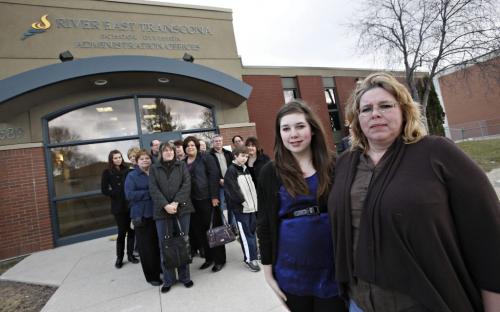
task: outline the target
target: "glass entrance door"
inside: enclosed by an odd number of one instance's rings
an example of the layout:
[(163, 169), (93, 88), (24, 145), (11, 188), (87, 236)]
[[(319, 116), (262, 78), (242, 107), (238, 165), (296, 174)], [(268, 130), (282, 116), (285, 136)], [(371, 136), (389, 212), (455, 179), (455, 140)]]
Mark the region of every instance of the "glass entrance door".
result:
[(127, 162), (126, 152), (132, 147), (141, 147), (150, 151), (150, 142), (156, 139), (162, 142), (181, 139), (189, 134), (208, 140), (216, 130), (213, 109), (204, 105), (182, 100), (151, 96), (146, 97), (134, 96), (128, 98), (113, 99), (81, 106), (70, 110), (52, 113), (44, 119), (44, 140), (47, 163), (50, 205), (56, 245), (62, 245), (106, 235), (116, 232), (115, 223), (110, 211), (109, 199), (101, 194), (101, 177), (103, 170), (107, 168), (109, 150), (119, 149)]

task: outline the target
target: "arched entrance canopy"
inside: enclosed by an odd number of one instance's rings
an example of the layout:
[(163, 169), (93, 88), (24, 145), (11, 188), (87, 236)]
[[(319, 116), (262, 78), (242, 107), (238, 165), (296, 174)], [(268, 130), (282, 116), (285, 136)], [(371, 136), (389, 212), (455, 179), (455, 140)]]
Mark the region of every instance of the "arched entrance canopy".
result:
[(82, 59), (49, 65), (28, 71), (0, 80), (0, 104), (16, 97), (41, 88), (77, 78), (102, 74), (129, 73), (160, 73), (183, 76), (201, 81), (210, 84), (227, 93), (232, 105), (238, 105), (249, 97), (252, 88), (247, 84), (222, 72), (200, 65), (174, 59), (148, 56), (103, 56)]

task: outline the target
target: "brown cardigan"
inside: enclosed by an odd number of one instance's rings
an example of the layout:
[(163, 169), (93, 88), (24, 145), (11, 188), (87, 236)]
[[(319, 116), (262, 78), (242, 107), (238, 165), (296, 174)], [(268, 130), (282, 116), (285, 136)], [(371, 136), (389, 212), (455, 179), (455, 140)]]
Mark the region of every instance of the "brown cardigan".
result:
[(483, 310), (480, 289), (500, 293), (500, 206), (497, 196), (483, 171), (452, 142), (444, 138), (429, 136), (414, 144), (404, 144), (400, 138), (393, 144), (394, 151), (387, 160), (386, 168), (370, 185), (361, 218), (359, 242), (356, 252), (356, 259), (352, 259), (350, 190), (361, 151), (344, 153), (337, 161), (335, 181), (328, 201), (335, 247), (337, 281), (345, 286), (354, 276), (387, 289), (393, 289), (411, 296), (432, 311), (466, 312)]

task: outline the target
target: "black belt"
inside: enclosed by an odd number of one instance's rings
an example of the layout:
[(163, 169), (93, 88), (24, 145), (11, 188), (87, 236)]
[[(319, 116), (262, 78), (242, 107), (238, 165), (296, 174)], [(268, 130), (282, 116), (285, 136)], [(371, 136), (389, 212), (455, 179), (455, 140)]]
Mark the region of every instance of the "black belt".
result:
[(315, 205), (316, 206), (312, 206), (302, 209), (291, 212), (284, 215), (283, 218), (286, 219), (304, 216), (318, 215), (322, 212), (319, 207)]

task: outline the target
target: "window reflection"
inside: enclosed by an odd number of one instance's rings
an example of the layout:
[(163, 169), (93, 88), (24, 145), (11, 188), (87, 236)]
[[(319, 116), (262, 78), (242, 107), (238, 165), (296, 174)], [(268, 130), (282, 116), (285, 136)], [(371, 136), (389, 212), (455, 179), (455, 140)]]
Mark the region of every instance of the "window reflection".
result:
[(158, 132), (165, 132), (204, 128), (214, 128), (212, 110), (200, 105), (184, 101), (157, 97), (155, 98), (139, 98), (139, 104), (141, 115), (141, 125), (143, 133), (148, 134)]
[(340, 116), (339, 111), (337, 105), (337, 100), (336, 100), (334, 88), (325, 88), (324, 92), (330, 118), (330, 122), (333, 132), (341, 130)]
[(133, 99), (123, 99), (119, 100), (105, 102), (81, 108), (67, 113), (49, 121), (49, 133), (50, 143), (60, 143), (81, 140), (99, 139), (110, 137), (116, 137), (132, 135), (137, 135), (137, 126)]
[(106, 168), (108, 155), (111, 150), (116, 149), (122, 152), (124, 159), (128, 159), (126, 155), (129, 148), (140, 145), (138, 140), (128, 140), (126, 141), (110, 142), (104, 143), (62, 147), (52, 148), (51, 151), (54, 187), (56, 196), (60, 196), (80, 193), (84, 192), (100, 190), (101, 177), (102, 171)]
[(102, 195), (93, 196), (84, 198), (68, 200), (57, 202), (57, 210), (59, 221), (59, 229), (61, 237), (82, 233), (113, 226), (115, 225), (112, 214), (110, 212), (110, 206), (109, 199)]
[(298, 98), (298, 93), (296, 89), (284, 89), (283, 92), (284, 97), (285, 101), (285, 103), (287, 103), (293, 100)]
[(207, 147), (208, 149), (211, 144), (213, 136), (216, 134), (214, 131), (209, 131), (205, 132), (189, 133), (182, 135), (182, 140), (189, 136), (193, 136), (197, 138), (199, 140), (204, 140), (207, 145)]

